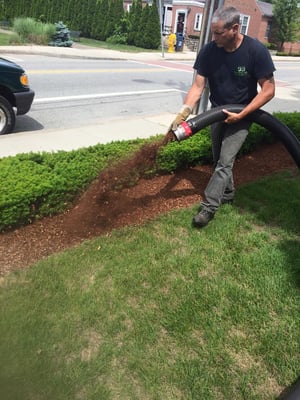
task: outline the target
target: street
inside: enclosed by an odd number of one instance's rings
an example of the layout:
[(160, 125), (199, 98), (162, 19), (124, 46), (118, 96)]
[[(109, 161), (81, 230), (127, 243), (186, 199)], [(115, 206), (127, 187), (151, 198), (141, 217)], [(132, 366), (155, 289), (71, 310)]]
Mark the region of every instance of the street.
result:
[(56, 58), (41, 56), (26, 56), (14, 57), (26, 70), (29, 76), (30, 84), (36, 94), (32, 108), (28, 114), (17, 119), (15, 132), (30, 131), (44, 129), (66, 129), (95, 124), (104, 119), (121, 118), (133, 116), (154, 115), (164, 112), (175, 113), (182, 103), (185, 93), (192, 81), (193, 73), (192, 66), (168, 63), (169, 67), (131, 61), (109, 60), (89, 60)]
[[(33, 105), (28, 115), (17, 117), (15, 132), (78, 128), (96, 124), (106, 119), (112, 119), (168, 113), (175, 114), (180, 107), (186, 92), (193, 80), (193, 62), (187, 61), (183, 62), (161, 61), (156, 63), (121, 60), (108, 60), (76, 59), (29, 55), (9, 57), (24, 67), (28, 73), (31, 87), (36, 93)], [(300, 111), (300, 61), (277, 62), (275, 77), (277, 86), (276, 98), (264, 107), (267, 112), (280, 111)]]

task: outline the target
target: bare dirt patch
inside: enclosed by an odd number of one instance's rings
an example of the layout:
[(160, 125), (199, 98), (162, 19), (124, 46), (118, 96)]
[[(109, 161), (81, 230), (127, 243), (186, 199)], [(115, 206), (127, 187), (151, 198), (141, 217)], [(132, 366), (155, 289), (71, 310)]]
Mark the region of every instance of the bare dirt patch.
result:
[[(30, 225), (0, 235), (0, 276), (11, 271), (27, 267), (38, 260), (76, 245), (87, 239), (110, 233), (114, 229), (129, 225), (138, 225), (168, 211), (193, 205), (201, 200), (206, 185), (212, 173), (210, 164), (179, 171), (174, 174), (161, 176), (150, 179), (140, 179), (134, 187), (118, 191), (108, 183), (111, 177), (107, 171), (107, 185), (105, 186), (105, 176), (95, 181), (75, 204), (73, 208), (62, 214), (49, 218), (45, 218)], [(299, 173), (294, 161), (284, 147), (279, 143), (263, 146), (255, 151), (237, 160), (234, 167), (234, 173), (236, 186), (257, 180), (261, 177), (280, 171), (290, 169)], [(118, 179), (125, 176), (129, 170), (122, 166), (122, 173)], [(148, 155), (151, 163), (151, 154)], [(141, 169), (143, 164), (139, 164)]]

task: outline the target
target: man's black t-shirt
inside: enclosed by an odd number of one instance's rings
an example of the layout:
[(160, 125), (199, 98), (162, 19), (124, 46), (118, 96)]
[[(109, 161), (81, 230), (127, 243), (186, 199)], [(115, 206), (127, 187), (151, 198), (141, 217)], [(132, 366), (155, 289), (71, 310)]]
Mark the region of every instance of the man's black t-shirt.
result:
[(266, 47), (257, 40), (244, 35), (241, 45), (233, 52), (226, 52), (223, 48), (219, 48), (213, 41), (204, 46), (199, 53), (195, 62), (194, 67), (197, 71), (197, 73), (207, 78), (210, 90), (210, 100), (213, 106), (219, 106), (227, 104), (248, 104), (257, 94), (257, 83), (259, 79), (266, 77), (275, 71), (274, 65), (270, 55)]

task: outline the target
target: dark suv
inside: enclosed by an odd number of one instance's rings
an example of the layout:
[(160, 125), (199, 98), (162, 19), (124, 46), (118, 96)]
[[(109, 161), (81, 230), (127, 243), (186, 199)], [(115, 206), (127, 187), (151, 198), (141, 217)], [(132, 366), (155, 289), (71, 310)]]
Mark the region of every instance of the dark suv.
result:
[(34, 97), (34, 92), (29, 87), (28, 78), (23, 68), (11, 61), (1, 58), (0, 59), (0, 135), (9, 133), (13, 131), (15, 124), (16, 115), (21, 115), (25, 114), (30, 110)]

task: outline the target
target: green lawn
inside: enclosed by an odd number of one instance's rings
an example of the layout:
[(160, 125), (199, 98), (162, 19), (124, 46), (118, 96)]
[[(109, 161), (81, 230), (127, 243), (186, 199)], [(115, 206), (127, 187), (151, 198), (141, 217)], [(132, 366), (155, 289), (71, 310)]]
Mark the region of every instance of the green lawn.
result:
[(299, 376), (300, 248), (300, 177), (286, 173), (239, 188), (235, 205), (222, 207), (211, 224), (202, 230), (191, 228), (191, 218), (197, 207), (172, 212), (142, 226), (121, 229), (39, 262), (26, 270), (1, 278), (1, 312), (0, 325), (1, 345), (0, 397), (5, 400), (66, 399), (111, 400), (119, 399), (204, 400), (274, 399)]
[(116, 44), (110, 43), (106, 41), (101, 41), (92, 39), (84, 38), (80, 38), (80, 44), (87, 45), (87, 46), (103, 48), (114, 50), (130, 52), (158, 52), (161, 50), (152, 50), (129, 45)]
[(5, 46), (10, 45), (10, 41), (11, 35), (10, 35), (8, 31), (8, 33), (4, 33), (0, 32), (0, 46)]
[[(108, 42), (85, 38), (80, 38), (80, 41), (77, 43), (84, 45), (92, 47), (96, 47), (114, 50), (120, 51), (133, 52), (157, 52), (161, 50), (151, 50), (128, 45), (114, 44)], [(11, 31), (7, 31), (7, 33), (3, 32), (0, 32), (0, 46), (5, 46), (10, 44)], [(76, 41), (75, 44), (76, 46)]]

